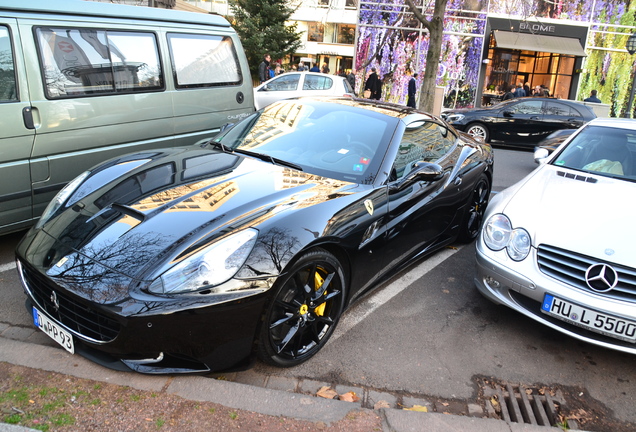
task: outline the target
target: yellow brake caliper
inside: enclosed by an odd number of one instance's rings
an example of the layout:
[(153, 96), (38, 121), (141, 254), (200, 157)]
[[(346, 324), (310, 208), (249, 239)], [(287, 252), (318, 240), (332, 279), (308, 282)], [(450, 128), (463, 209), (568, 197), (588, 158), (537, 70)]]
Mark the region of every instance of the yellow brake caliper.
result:
[[(317, 272), (315, 272), (315, 290), (317, 291), (322, 285), (324, 281), (324, 278)], [(316, 307), (315, 312), (317, 316), (323, 316), (326, 307), (326, 303), (323, 303)], [(325, 290), (324, 295), (325, 297), (327, 294), (327, 290)]]

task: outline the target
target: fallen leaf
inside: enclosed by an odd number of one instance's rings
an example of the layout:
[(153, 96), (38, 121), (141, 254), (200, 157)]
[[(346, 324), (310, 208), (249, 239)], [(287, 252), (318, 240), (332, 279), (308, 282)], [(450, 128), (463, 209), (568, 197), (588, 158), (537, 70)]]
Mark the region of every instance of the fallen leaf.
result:
[(327, 386), (324, 386), (317, 392), (317, 396), (329, 399), (333, 399), (337, 397), (339, 395), (334, 390)]
[(414, 407), (408, 408), (404, 408), (404, 410), (420, 412), (428, 412), (428, 408), (426, 406), (416, 405), (412, 406)]
[(532, 390), (530, 389), (526, 389), (525, 391), (527, 395), (531, 395), (532, 394)]
[(374, 409), (390, 408), (390, 406), (388, 402), (383, 400), (379, 400), (374, 406)]
[(498, 412), (500, 411), (500, 406), (499, 402), (495, 396), (494, 396), (490, 398), (490, 402), (497, 413)]
[(34, 404), (35, 403), (34, 400), (29, 400), (30, 405), (31, 404)]
[(361, 399), (352, 391), (351, 391), (339, 396), (339, 399), (343, 401), (350, 402), (357, 402)]
[(449, 406), (449, 403), (443, 402), (441, 404), (446, 407)]
[(444, 292), (442, 293), (449, 294), (450, 292), (450, 291), (446, 289), (442, 290)]

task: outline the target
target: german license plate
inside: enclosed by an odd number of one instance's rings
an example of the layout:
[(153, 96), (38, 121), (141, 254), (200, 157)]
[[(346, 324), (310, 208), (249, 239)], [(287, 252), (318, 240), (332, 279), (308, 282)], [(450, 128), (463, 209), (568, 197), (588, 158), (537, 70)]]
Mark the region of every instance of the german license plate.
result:
[(65, 349), (72, 354), (74, 354), (74, 344), (72, 335), (68, 332), (61, 328), (58, 324), (51, 320), (45, 315), (33, 306), (33, 316), (34, 324), (41, 330), (59, 344)]
[(558, 298), (546, 293), (542, 306), (542, 312), (564, 321), (592, 331), (622, 340), (636, 343), (636, 322), (630, 321), (586, 308), (580, 306)]

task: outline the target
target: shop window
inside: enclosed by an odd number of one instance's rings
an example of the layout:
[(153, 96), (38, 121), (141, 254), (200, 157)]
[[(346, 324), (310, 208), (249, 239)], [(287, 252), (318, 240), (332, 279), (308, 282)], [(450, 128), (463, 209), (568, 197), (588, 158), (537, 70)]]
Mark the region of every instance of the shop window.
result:
[(337, 38), (336, 43), (345, 44), (354, 44), (356, 27), (355, 25), (343, 24), (337, 24)]
[(0, 26), (0, 103), (17, 101), (17, 92), (15, 70), (13, 59), (13, 53), (10, 36), (8, 29), (5, 27)]
[(309, 22), (308, 25), (308, 32), (307, 30), (308, 41), (317, 42), (323, 42), (324, 38), (324, 24), (317, 22)]
[(36, 33), (46, 85), (47, 96), (51, 98), (154, 90), (163, 88), (163, 80), (155, 33), (129, 32), (83, 28), (37, 28)]

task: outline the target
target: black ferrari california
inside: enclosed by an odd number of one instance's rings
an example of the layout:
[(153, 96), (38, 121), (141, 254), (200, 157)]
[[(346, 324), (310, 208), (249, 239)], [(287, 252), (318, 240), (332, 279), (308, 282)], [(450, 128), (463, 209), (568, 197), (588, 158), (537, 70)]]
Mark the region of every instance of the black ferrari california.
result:
[(133, 154), (108, 161), (80, 175), (60, 192), (35, 226), (26, 235), (16, 251), (18, 268), (34, 324), (70, 352), (76, 352), (110, 368), (148, 373), (192, 373), (247, 368), (256, 358), (281, 367), (296, 365), (310, 358), (327, 342), (344, 310), (364, 293), (411, 262), (455, 241), (472, 241), (478, 234), (492, 185), (493, 152), (488, 144), (477, 142), (436, 117), (400, 106), (346, 98), (287, 100), (270, 105), (229, 128), (210, 141), (187, 147)]

